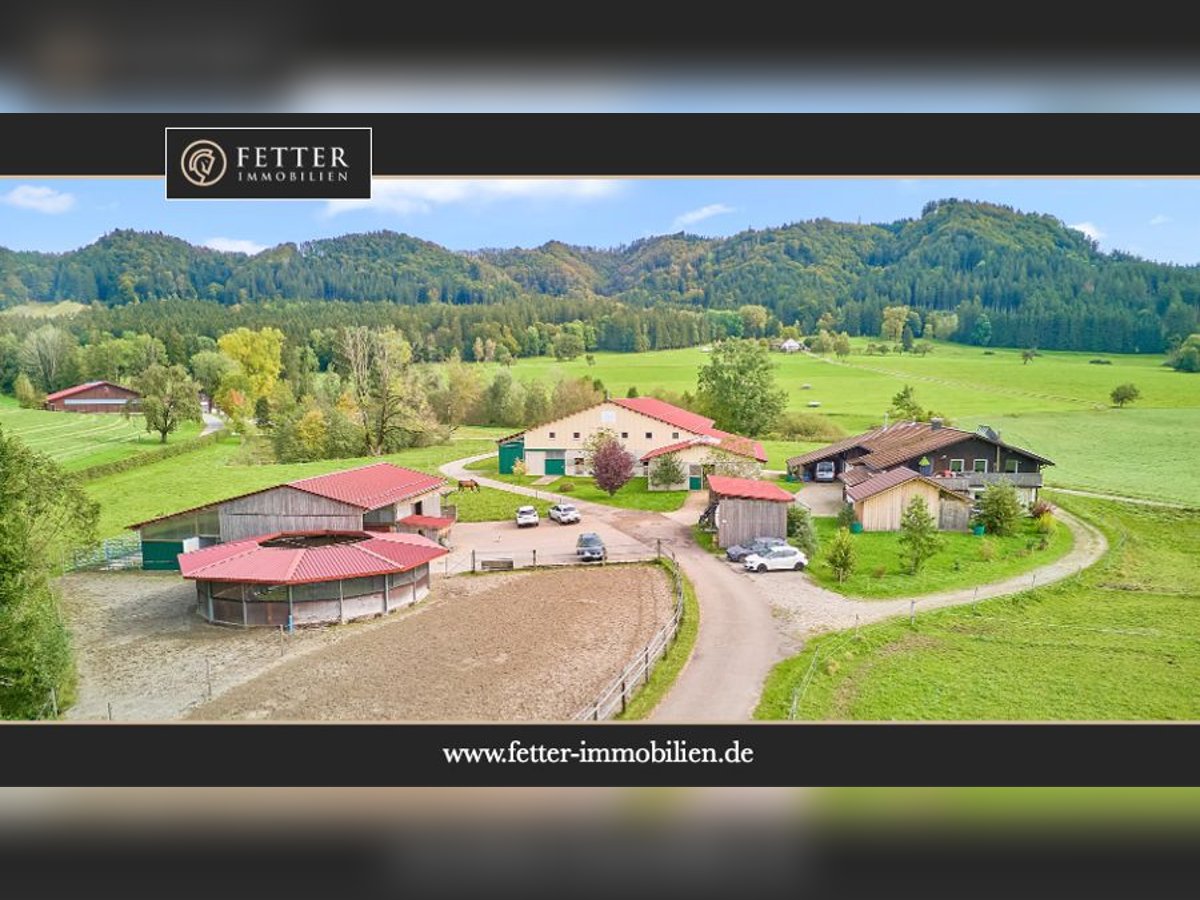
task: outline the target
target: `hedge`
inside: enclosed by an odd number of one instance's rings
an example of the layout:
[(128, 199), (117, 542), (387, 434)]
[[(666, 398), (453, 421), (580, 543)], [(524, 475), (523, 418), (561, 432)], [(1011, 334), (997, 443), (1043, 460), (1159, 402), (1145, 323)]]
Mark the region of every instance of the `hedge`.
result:
[(115, 461), (93, 466), (80, 470), (78, 474), (83, 481), (87, 481), (127, 471), (173, 457), (198, 450), (202, 447), (215, 442), (226, 433), (223, 429), (208, 434)]

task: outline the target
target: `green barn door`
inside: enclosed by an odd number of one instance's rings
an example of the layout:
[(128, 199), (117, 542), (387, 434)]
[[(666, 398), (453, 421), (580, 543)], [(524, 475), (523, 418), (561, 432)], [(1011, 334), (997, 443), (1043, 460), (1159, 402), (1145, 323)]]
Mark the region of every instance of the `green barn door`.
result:
[(499, 462), (498, 469), (501, 474), (512, 474), (515, 462), (524, 458), (524, 440), (516, 440), (499, 444)]
[(554, 458), (549, 457), (545, 458), (544, 471), (546, 475), (556, 475), (560, 476), (565, 475), (565, 458)]
[(694, 465), (689, 468), (689, 490), (695, 491), (702, 489), (703, 483), (703, 476), (701, 468)]

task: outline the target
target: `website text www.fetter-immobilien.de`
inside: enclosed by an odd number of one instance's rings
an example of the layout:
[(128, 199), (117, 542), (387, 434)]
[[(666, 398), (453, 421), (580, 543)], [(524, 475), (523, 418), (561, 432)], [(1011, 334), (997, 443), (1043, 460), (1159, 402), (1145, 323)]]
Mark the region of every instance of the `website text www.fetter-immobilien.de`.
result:
[(524, 742), (516, 738), (506, 745), (442, 747), (445, 761), (452, 764), (605, 764), (619, 763), (646, 764), (747, 764), (753, 762), (754, 748), (742, 746), (740, 740), (734, 740), (724, 747), (690, 746), (688, 740), (672, 739), (660, 742), (653, 739), (639, 745), (621, 746), (590, 746), (583, 738), (575, 746), (561, 746)]

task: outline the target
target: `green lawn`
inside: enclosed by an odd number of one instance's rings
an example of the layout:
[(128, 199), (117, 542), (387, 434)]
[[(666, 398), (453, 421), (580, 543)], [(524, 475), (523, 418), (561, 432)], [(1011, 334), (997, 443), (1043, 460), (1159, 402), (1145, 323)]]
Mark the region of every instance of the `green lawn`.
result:
[[(467, 465), (469, 470), (478, 472), (484, 476), (512, 484), (532, 487), (550, 493), (564, 493), (574, 499), (626, 508), (665, 512), (676, 510), (682, 506), (688, 495), (688, 491), (650, 491), (646, 478), (633, 478), (612, 496), (598, 488), (590, 478), (571, 476), (560, 477), (549, 483), (533, 485), (541, 476), (502, 475), (498, 473), (498, 457), (490, 457)], [(562, 487), (569, 484), (571, 488), (564, 492)]]
[[(83, 414), (21, 409), (13, 398), (0, 395), (0, 429), (17, 436), (30, 447), (49, 456), (70, 472), (127, 458), (162, 446), (158, 435), (147, 433), (140, 415), (129, 418), (116, 414)], [(198, 435), (203, 429), (202, 423), (184, 423), (177, 432), (169, 436), (169, 444), (188, 440)]]
[[(341, 459), (304, 463), (267, 465), (245, 463), (238, 438), (228, 437), (193, 452), (92, 481), (86, 485), (87, 492), (101, 504), (100, 537), (118, 535), (129, 524), (296, 479), (380, 461), (376, 458)], [(431, 447), (407, 450), (380, 458), (408, 467), (433, 473), (443, 463), (466, 456), (485, 452), (495, 446), (487, 439), (465, 439)]]
[[(855, 573), (844, 583), (838, 584), (824, 556), (837, 530), (836, 519), (819, 516), (814, 521), (822, 549), (807, 571), (821, 586), (852, 597), (877, 599), (933, 593), (950, 589), (999, 581), (1054, 561), (1067, 553), (1073, 544), (1071, 531), (1059, 523), (1046, 549), (1036, 549), (1042, 536), (1035, 531), (1033, 520), (1025, 519), (1020, 533), (1007, 537), (979, 537), (969, 533), (943, 532), (944, 546), (916, 575), (907, 574), (900, 561), (899, 532), (868, 532), (852, 535), (857, 557)], [(984, 560), (981, 549), (985, 541), (996, 549), (995, 559)]]
[(470, 491), (456, 492), (448, 501), (458, 507), (459, 522), (484, 522), (513, 520), (517, 506), (533, 505), (542, 517), (546, 517), (550, 502), (526, 497), (522, 497), (495, 488), (481, 487), (478, 492)]
[(1096, 566), (1054, 585), (1017, 595), (918, 615), (914, 627), (902, 619), (815, 638), (800, 655), (775, 666), (755, 716), (767, 719), (787, 718), (795, 690), (813, 673), (797, 704), (798, 719), (906, 720), (1091, 720), (1198, 719), (1200, 710), (1200, 571), (1195, 564), (1195, 548), (1200, 540), (1200, 513), (1062, 496), (1054, 499), (1104, 529), (1111, 549)]

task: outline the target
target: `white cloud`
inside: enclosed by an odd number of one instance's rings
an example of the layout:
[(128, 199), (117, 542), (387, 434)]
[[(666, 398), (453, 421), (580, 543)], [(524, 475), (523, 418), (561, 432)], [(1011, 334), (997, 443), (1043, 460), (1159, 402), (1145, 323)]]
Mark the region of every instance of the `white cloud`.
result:
[(61, 214), (74, 207), (77, 198), (72, 194), (58, 191), (49, 187), (29, 185), (21, 185), (0, 196), (0, 201), (11, 206), (28, 209), (47, 214)]
[(673, 220), (672, 230), (682, 230), (688, 226), (717, 215), (726, 214), (734, 211), (733, 207), (723, 203), (717, 203), (708, 205), (682, 213)]
[(371, 200), (330, 200), (323, 213), (330, 216), (356, 209), (369, 208), (405, 215), (430, 212), (437, 206), (450, 204), (483, 203), (515, 198), (589, 200), (613, 195), (620, 187), (620, 182), (606, 179), (373, 179)]
[(1150, 219), (1148, 224), (1152, 226), (1159, 226), (1173, 221), (1171, 217), (1163, 214), (1157, 214)]
[(223, 252), (236, 252), (254, 255), (265, 250), (267, 246), (248, 239), (241, 239), (225, 237), (210, 237), (203, 242), (203, 246), (212, 249)]
[(1086, 221), (1067, 226), (1081, 232), (1094, 241), (1098, 241), (1105, 236), (1105, 233), (1094, 224)]

